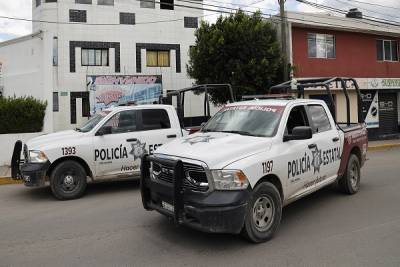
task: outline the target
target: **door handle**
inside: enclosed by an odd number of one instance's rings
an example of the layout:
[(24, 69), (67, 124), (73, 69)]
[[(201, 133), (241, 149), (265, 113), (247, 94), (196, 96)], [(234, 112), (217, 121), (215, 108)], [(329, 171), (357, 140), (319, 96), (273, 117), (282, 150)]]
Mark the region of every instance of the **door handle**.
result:
[(137, 138), (133, 138), (129, 139), (126, 139), (127, 142), (133, 142), (137, 141)]
[(176, 134), (172, 134), (174, 135), (167, 135), (167, 138), (176, 138)]
[(309, 144), (308, 147), (310, 149), (316, 148), (317, 146), (314, 142), (313, 144)]
[(331, 140), (334, 142), (335, 142), (339, 141), (339, 137), (335, 137)]

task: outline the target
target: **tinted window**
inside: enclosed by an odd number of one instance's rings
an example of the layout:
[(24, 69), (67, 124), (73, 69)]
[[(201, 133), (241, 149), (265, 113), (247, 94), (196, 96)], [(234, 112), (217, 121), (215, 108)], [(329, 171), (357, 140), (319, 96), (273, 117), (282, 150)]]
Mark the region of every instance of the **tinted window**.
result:
[(331, 128), (330, 122), (324, 108), (320, 105), (309, 105), (308, 108), (309, 114), (311, 118), (313, 125), (313, 131), (314, 133), (318, 133), (330, 130)]
[(286, 127), (287, 134), (292, 134), (293, 128), (300, 126), (309, 126), (308, 120), (306, 114), (304, 107), (305, 106), (295, 106), (291, 111), (289, 115)]
[(143, 130), (147, 130), (164, 129), (171, 128), (169, 119), (168, 114), (165, 110), (161, 109), (145, 109), (141, 111), (142, 115), (142, 118)]
[(118, 133), (123, 133), (136, 131), (137, 127), (136, 118), (136, 111), (132, 110), (128, 110), (130, 111), (123, 111), (116, 114), (108, 120), (105, 126), (111, 126), (112, 128), (112, 132), (113, 134)]

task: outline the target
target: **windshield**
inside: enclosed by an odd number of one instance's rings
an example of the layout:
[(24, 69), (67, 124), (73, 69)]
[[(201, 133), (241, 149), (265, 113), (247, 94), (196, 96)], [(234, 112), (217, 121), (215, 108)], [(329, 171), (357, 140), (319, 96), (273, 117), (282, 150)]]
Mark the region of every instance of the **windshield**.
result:
[(280, 106), (230, 106), (223, 109), (210, 119), (210, 121), (203, 127), (202, 132), (224, 132), (235, 133), (245, 135), (264, 137), (271, 137), (275, 135), (284, 107)]
[(110, 113), (110, 111), (102, 111), (96, 114), (90, 119), (80, 127), (76, 129), (77, 131), (84, 132), (88, 132), (92, 130), (100, 121)]

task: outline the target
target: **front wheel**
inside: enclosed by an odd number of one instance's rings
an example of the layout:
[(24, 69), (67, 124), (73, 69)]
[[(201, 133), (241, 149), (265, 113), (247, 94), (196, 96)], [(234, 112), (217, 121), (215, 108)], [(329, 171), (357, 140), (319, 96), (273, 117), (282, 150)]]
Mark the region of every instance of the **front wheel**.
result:
[(344, 176), (339, 179), (338, 183), (340, 191), (341, 191), (347, 194), (354, 194), (358, 192), (360, 185), (360, 176), (361, 178), (360, 164), (359, 160), (357, 156), (351, 153)]
[(78, 162), (70, 160), (59, 163), (51, 173), (50, 178), (50, 184), (52, 192), (55, 197), (60, 200), (65, 200), (74, 199), (78, 198), (82, 196), (86, 188), (87, 184), (87, 178), (86, 173), (83, 167)]
[(280, 194), (274, 185), (268, 182), (264, 182), (255, 187), (248, 205), (244, 226), (242, 232), (245, 238), (255, 243), (265, 242), (272, 238), (273, 235), (276, 231), (280, 223), (282, 212), (282, 204)]

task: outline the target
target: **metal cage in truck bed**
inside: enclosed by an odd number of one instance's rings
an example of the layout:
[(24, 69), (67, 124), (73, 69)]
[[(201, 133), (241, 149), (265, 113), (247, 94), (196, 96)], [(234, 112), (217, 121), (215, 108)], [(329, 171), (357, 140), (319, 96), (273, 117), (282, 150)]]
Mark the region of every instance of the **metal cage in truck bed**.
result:
[(289, 81), (276, 85), (272, 87), (268, 90), (268, 94), (282, 94), (297, 93), (298, 98), (305, 98), (305, 90), (312, 88), (316, 89), (321, 87), (325, 89), (329, 99), (328, 105), (332, 110), (336, 110), (336, 107), (330, 86), (335, 83), (337, 88), (341, 88), (344, 93), (346, 101), (346, 112), (347, 117), (346, 126), (351, 126), (351, 119), (350, 100), (348, 92), (348, 88), (347, 83), (351, 83), (354, 87), (357, 94), (357, 98), (358, 102), (357, 104), (358, 112), (358, 123), (364, 123), (364, 121), (360, 104), (361, 102), (361, 95), (359, 87), (357, 82), (354, 78), (340, 77), (332, 77), (330, 78), (309, 78)]

